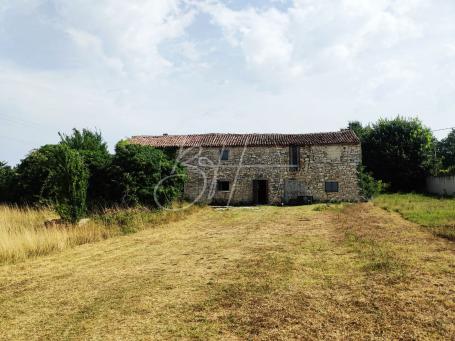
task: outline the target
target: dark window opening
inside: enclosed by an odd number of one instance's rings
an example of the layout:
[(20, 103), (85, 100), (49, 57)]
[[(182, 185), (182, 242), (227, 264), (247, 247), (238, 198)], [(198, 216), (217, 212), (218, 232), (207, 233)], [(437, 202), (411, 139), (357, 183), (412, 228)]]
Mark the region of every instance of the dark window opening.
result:
[(217, 183), (217, 187), (218, 191), (229, 191), (230, 187), (230, 185), (229, 181), (218, 181)]
[(289, 162), (290, 170), (295, 171), (299, 169), (300, 159), (300, 147), (298, 146), (293, 145), (289, 147)]
[(325, 191), (328, 192), (338, 192), (339, 190), (339, 183), (335, 181), (326, 181), (325, 184)]
[(228, 160), (229, 158), (229, 150), (227, 149), (222, 149), (221, 151), (220, 149), (221, 156), (221, 160)]

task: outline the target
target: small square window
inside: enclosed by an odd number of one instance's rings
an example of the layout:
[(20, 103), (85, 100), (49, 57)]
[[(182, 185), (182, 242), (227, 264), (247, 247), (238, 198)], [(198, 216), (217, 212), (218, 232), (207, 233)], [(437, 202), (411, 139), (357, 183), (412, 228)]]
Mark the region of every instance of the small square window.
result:
[(222, 149), (221, 151), (220, 149), (221, 159), (222, 160), (228, 160), (229, 158), (229, 150), (227, 149)]
[(229, 191), (230, 187), (230, 185), (229, 181), (218, 181), (217, 183), (217, 187), (218, 191)]
[(325, 192), (338, 192), (339, 190), (339, 183), (335, 181), (326, 181), (325, 184)]

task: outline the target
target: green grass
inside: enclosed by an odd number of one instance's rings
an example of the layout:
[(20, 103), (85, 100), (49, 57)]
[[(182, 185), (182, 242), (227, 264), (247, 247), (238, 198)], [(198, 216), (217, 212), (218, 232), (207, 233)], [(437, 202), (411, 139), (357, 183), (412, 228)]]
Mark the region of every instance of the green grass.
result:
[(375, 204), (384, 209), (400, 213), (406, 219), (430, 229), (435, 235), (446, 238), (451, 240), (455, 240), (455, 198), (440, 198), (418, 194), (385, 194), (374, 199)]

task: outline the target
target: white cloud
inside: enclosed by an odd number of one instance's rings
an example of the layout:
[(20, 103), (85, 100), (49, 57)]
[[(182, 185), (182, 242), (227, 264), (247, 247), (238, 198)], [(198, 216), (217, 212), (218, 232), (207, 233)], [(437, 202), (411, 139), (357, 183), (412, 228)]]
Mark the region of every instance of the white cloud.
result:
[(159, 74), (172, 65), (172, 62), (163, 57), (159, 51), (160, 44), (168, 40), (176, 38), (184, 34), (186, 27), (192, 23), (194, 11), (187, 9), (183, 0), (171, 0), (149, 1), (140, 0), (118, 1), (108, 1), (72, 0), (59, 4), (58, 9), (61, 16), (62, 25), (69, 26), (69, 32), (72, 32), (71, 36), (80, 45), (85, 42), (85, 49), (96, 52), (94, 56), (106, 60), (116, 68), (121, 65), (126, 72), (136, 73), (142, 76), (153, 76)]
[[(0, 0), (0, 146), (12, 144), (11, 148), (1, 148), (0, 158), (15, 161), (31, 148), (55, 140), (57, 131), (67, 131), (74, 127), (99, 127), (111, 143), (132, 134), (219, 132), (305, 132), (335, 130), (344, 126), (348, 120), (375, 121), (379, 116), (408, 115), (419, 113), (425, 122), (434, 127), (453, 125), (455, 86), (455, 3), (450, 0), (434, 2), (427, 0), (306, 0), (257, 2), (204, 0), (98, 0)], [(15, 145), (13, 139), (6, 139), (1, 135), (29, 141), (27, 145)]]
[(117, 56), (115, 57), (110, 57), (105, 53), (101, 39), (97, 36), (84, 31), (72, 28), (68, 28), (66, 31), (71, 38), (75, 43), (80, 57), (79, 62), (83, 61), (86, 66), (106, 67), (120, 74), (125, 73), (125, 62)]
[(278, 78), (285, 77), (294, 77), (299, 75), (303, 71), (302, 66), (293, 61), (293, 53), (294, 47), (289, 38), (289, 16), (285, 13), (279, 11), (273, 8), (262, 11), (251, 8), (235, 11), (220, 3), (205, 3), (199, 6), (203, 10), (211, 14), (214, 22), (222, 28), (226, 38), (232, 46), (241, 48), (244, 54), (247, 65), (259, 78), (264, 79), (272, 75)]
[(212, 16), (214, 23), (222, 28), (225, 37), (232, 47), (241, 49), (248, 66), (261, 81), (268, 80), (272, 82), (298, 79), (314, 72), (325, 72), (333, 67), (349, 64), (348, 67), (354, 67), (358, 60), (364, 59), (366, 54), (370, 55), (379, 51), (393, 48), (405, 41), (415, 40), (422, 36), (421, 18), (416, 17), (428, 4), (423, 0), (382, 0), (374, 1), (352, 0), (335, 1), (331, 0), (295, 0), (287, 10), (279, 10), (272, 7), (264, 10), (248, 7), (236, 10), (230, 8), (221, 1), (207, 1), (199, 4), (199, 8)]

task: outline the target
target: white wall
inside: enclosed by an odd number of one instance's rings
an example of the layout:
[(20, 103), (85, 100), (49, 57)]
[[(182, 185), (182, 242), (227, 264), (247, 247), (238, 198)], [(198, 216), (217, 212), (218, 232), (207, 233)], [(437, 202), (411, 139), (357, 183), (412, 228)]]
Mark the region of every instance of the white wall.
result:
[(436, 194), (440, 194), (455, 195), (455, 176), (446, 176), (442, 177), (428, 177), (426, 183), (427, 181), (427, 190), (429, 193)]

